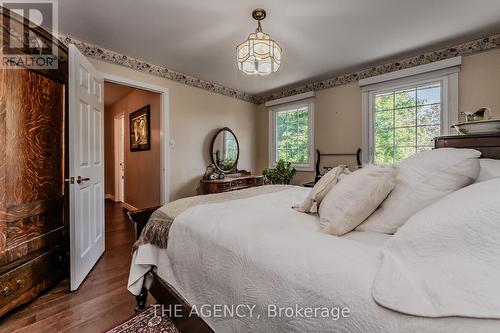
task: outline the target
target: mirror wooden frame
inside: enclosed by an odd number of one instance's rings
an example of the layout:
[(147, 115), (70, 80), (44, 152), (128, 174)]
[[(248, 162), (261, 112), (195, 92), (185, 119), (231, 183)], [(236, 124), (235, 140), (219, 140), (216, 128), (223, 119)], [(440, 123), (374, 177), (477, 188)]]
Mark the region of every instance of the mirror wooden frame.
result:
[[(223, 128), (217, 131), (212, 140), (210, 152), (212, 163), (217, 169), (219, 171), (225, 174), (229, 174), (238, 173), (238, 169), (237, 169), (240, 153), (240, 149), (239, 142), (236, 135), (235, 134), (230, 128), (226, 127)], [(223, 132), (223, 131), (227, 131), (231, 133), (235, 139), (237, 147), (237, 156), (233, 167), (229, 170), (223, 170), (216, 162), (214, 156), (214, 152), (213, 147), (216, 139), (219, 134)]]

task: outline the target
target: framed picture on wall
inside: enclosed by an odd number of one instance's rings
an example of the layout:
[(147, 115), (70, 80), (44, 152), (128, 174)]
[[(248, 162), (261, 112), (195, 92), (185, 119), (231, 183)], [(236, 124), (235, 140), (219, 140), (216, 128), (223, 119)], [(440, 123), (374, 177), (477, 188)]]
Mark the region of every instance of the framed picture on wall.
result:
[(151, 140), (150, 127), (150, 105), (147, 105), (129, 115), (130, 137), (130, 151), (142, 151), (151, 149), (150, 144)]

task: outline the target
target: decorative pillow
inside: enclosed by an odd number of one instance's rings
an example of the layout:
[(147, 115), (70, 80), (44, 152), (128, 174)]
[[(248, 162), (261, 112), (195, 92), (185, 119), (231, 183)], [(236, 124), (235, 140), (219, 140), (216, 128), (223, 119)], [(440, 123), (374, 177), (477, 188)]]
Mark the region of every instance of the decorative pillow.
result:
[(500, 178), (500, 160), (490, 159), (481, 159), (479, 160), (480, 166), (480, 170), (479, 175), (475, 182), (476, 183), (477, 183), (489, 180), (496, 178)]
[(500, 319), (500, 288), (499, 284), (500, 268), (500, 178), (490, 180), (465, 187), (446, 196), (417, 213), (384, 244), (383, 258), (373, 283), (372, 295), (377, 303), (390, 309), (415, 316), (434, 317), (458, 316), (463, 317)]
[(394, 166), (368, 166), (342, 178), (335, 187), (331, 189), (321, 203), (319, 208), (320, 222), (323, 230), (331, 234), (339, 236), (351, 231), (364, 221), (369, 215), (373, 213), (394, 187), (396, 178), (397, 170)]
[(399, 170), (395, 187), (393, 191), (375, 212), (355, 230), (393, 234), (415, 213), (448, 194), (474, 182), (479, 173), (479, 162), (478, 158), (481, 154), (478, 150), (469, 149), (444, 148), (423, 152), (412, 156), (402, 161), (398, 166)]
[(311, 213), (315, 213), (318, 211), (318, 207), (320, 203), (333, 186), (337, 183), (341, 175), (346, 175), (350, 173), (346, 165), (340, 165), (331, 170), (321, 177), (319, 181), (315, 185), (306, 199), (301, 203), (293, 206), (292, 208), (298, 211), (302, 212)]

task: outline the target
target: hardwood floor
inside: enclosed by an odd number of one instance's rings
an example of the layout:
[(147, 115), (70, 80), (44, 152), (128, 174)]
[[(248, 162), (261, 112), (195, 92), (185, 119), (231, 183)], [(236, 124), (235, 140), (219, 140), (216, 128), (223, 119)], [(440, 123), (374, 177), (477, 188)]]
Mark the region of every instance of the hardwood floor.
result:
[[(134, 229), (132, 224), (128, 219), (121, 205), (106, 200), (106, 217), (105, 252), (96, 265), (77, 291), (69, 293), (69, 279), (63, 280), (56, 286), (29, 303), (4, 316), (0, 321), (0, 332), (41, 332), (45, 333), (52, 332), (101, 332), (112, 327), (134, 315), (135, 298), (126, 288), (131, 257), (131, 249), (134, 242)], [(147, 303), (151, 303), (153, 300), (150, 295)]]

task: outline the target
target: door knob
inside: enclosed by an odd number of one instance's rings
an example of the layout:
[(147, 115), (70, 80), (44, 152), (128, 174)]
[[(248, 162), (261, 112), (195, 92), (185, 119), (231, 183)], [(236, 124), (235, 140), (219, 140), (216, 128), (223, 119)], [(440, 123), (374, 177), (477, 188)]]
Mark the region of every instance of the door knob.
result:
[(89, 181), (91, 179), (89, 178), (83, 178), (80, 176), (78, 176), (76, 181), (79, 185), (80, 184), (85, 181)]

